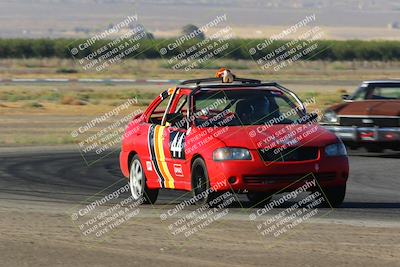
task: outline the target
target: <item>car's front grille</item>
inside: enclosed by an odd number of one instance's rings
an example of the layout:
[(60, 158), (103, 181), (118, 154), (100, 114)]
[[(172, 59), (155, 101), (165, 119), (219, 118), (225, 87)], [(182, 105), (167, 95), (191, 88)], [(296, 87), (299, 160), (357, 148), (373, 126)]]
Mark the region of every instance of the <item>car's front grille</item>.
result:
[(277, 161), (281, 162), (300, 161), (313, 160), (318, 158), (318, 147), (290, 147), (280, 150), (282, 151), (276, 151), (279, 149), (258, 149), (259, 153), (263, 161)]
[(360, 127), (367, 126), (391, 127), (395, 127), (400, 126), (399, 121), (400, 123), (400, 118), (394, 118), (374, 117), (340, 117), (340, 125), (345, 126), (356, 126)]
[[(285, 183), (291, 183), (296, 181), (300, 181), (303, 178), (307, 178), (309, 179), (313, 177), (313, 176), (305, 174), (292, 174), (288, 175), (274, 175), (252, 176), (244, 176), (243, 179), (245, 184), (254, 185), (266, 184)], [(328, 181), (333, 180), (337, 177), (335, 172), (328, 172), (326, 173), (315, 173), (313, 174), (315, 178), (319, 181)]]

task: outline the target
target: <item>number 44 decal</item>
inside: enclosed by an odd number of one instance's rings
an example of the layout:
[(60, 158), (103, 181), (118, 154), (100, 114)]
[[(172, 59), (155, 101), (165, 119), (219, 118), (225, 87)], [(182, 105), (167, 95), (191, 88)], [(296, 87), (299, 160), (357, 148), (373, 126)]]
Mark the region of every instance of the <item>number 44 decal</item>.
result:
[(172, 158), (181, 159), (185, 159), (184, 146), (185, 137), (185, 133), (183, 132), (171, 132), (170, 135), (170, 151)]

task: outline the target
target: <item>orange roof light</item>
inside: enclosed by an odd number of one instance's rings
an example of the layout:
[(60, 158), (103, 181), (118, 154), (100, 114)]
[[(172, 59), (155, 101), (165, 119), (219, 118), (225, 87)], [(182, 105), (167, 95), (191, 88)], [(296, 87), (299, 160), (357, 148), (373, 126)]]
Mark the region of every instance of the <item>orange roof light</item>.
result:
[(225, 83), (232, 83), (234, 80), (235, 76), (229, 69), (221, 68), (216, 72), (215, 77), (218, 78), (222, 78), (222, 82)]

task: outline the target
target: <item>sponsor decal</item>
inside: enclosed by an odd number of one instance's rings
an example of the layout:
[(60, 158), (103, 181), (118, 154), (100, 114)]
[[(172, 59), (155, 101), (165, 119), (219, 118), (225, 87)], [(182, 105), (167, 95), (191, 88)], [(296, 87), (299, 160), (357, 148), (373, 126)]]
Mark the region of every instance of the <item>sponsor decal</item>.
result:
[(146, 161), (146, 166), (148, 171), (152, 171), (152, 165), (151, 161)]
[(183, 172), (181, 164), (175, 164), (173, 165), (174, 171), (176, 176), (181, 176), (181, 177), (183, 176)]

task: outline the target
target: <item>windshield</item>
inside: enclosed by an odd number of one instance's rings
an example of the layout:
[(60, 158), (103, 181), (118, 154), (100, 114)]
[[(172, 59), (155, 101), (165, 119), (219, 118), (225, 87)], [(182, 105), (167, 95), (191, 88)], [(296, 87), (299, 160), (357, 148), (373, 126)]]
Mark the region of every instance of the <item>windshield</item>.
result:
[(249, 89), (240, 90), (236, 89), (234, 90), (224, 90), (217, 91), (213, 90), (201, 91), (196, 94), (194, 98), (194, 104), (193, 108), (195, 116), (195, 124), (200, 127), (221, 126), (231, 126), (273, 124), (284, 124), (299, 123), (303, 116), (300, 110), (286, 95), (279, 91), (275, 90)]

